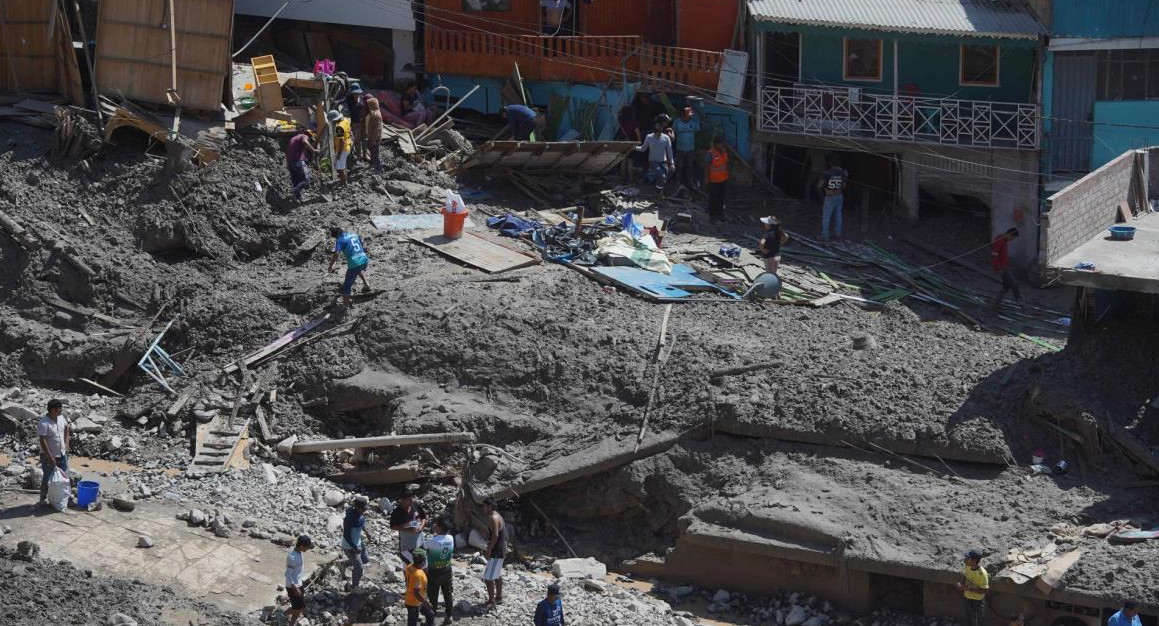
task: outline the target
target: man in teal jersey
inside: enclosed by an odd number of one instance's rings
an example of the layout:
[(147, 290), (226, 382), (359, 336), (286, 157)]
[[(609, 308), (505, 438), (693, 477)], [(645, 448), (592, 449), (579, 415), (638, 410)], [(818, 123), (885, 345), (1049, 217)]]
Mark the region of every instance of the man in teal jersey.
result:
[(440, 591), (444, 597), (445, 613), (444, 624), (450, 624), (452, 620), (453, 599), (452, 594), (453, 575), (451, 565), (455, 544), (454, 538), (449, 532), (447, 524), (444, 520), (440, 519), (434, 523), (435, 533), (422, 544), (427, 553), (428, 561), (429, 595), (432, 606), (437, 607)]
[(348, 309), (351, 305), (351, 291), (356, 280), (361, 277), (364, 287), (363, 291), (370, 291), (370, 286), (364, 274), (368, 264), (368, 257), (360, 237), (356, 233), (345, 232), (340, 228), (335, 226), (330, 229), (330, 235), (335, 238), (336, 243), (329, 263), (328, 272), (335, 272), (335, 266), (340, 254), (344, 256), (347, 264), (347, 271), (341, 292), (344, 304)]

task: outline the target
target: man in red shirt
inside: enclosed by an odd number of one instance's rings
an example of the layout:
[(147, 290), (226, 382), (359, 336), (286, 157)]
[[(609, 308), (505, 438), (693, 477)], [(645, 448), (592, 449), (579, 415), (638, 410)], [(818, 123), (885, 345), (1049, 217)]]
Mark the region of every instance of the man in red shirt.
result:
[(1021, 304), (1022, 300), (1020, 290), (1014, 277), (1009, 267), (1009, 256), (1008, 243), (1019, 236), (1018, 228), (1011, 228), (993, 240), (990, 247), (992, 268), (1000, 275), (1002, 286), (992, 304), (992, 308), (997, 309), (1008, 291), (1012, 292), (1017, 303)]

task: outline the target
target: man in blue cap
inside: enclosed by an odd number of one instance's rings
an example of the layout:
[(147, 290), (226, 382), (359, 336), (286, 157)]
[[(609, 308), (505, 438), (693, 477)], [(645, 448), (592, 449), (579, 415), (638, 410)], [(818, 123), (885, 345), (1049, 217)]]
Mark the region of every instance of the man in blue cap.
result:
[(507, 124), (507, 130), (516, 141), (526, 141), (530, 139), (532, 133), (545, 127), (545, 121), (539, 113), (530, 107), (520, 104), (511, 104), (502, 109), (501, 113)]
[(355, 281), (360, 277), (364, 286), (363, 291), (368, 292), (371, 288), (365, 276), (365, 271), (368, 265), (368, 257), (360, 237), (356, 233), (343, 231), (340, 227), (334, 226), (329, 230), (331, 237), (335, 238), (335, 244), (327, 271), (331, 272), (335, 271), (335, 266), (340, 254), (344, 256), (347, 264), (347, 271), (341, 291), (344, 305), (348, 308), (352, 305), (351, 294)]
[(1108, 619), (1107, 626), (1141, 626), (1141, 621), (1139, 617), (1139, 610), (1138, 605), (1135, 601), (1127, 600), (1122, 604), (1122, 609), (1114, 614)]
[(965, 626), (983, 626), (985, 614), (985, 596), (989, 589), (989, 577), (987, 571), (979, 565), (983, 555), (977, 550), (969, 550), (965, 555), (965, 563), (963, 571), (963, 580), (957, 584), (957, 588), (963, 596), (964, 608), (964, 617), (963, 622)]
[(564, 626), (565, 622), (561, 599), (560, 598), (561, 593), (558, 583), (551, 583), (547, 589), (547, 597), (538, 603), (534, 616), (534, 626)]

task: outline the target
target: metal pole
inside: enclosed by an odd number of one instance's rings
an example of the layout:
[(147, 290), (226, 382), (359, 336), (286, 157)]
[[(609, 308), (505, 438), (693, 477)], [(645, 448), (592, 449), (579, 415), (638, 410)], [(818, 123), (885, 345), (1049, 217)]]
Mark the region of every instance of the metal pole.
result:
[(438, 127), (438, 126), (452, 111), (458, 107), (470, 97), (474, 92), (480, 88), (480, 85), (475, 85), (467, 94), (462, 97), (453, 105), (448, 108), (443, 114), (427, 127), (416, 139), (416, 141), (421, 141), (429, 133)]
[(295, 442), (292, 447), (292, 454), (312, 453), (330, 450), (372, 448), (378, 447), (432, 444), (461, 443), (470, 443), (475, 441), (475, 434), (468, 432), (444, 433), (384, 436), (378, 437), (323, 440), (300, 442)]
[(898, 137), (898, 98), (899, 94), (898, 87), (899, 80), (898, 75), (899, 60), (898, 57), (898, 40), (894, 38), (893, 43), (893, 138), (895, 141)]

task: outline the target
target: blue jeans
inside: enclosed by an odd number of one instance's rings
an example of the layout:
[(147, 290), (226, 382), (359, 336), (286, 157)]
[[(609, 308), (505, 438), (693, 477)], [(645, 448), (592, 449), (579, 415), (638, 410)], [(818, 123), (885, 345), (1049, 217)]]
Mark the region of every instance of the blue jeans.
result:
[(341, 292), (344, 295), (349, 296), (358, 277), (367, 267), (369, 263), (365, 263), (359, 266), (347, 269)]
[(295, 198), (300, 198), (301, 192), (309, 186), (309, 170), (306, 161), (297, 161), (289, 165), (289, 172), (291, 177), (292, 191)]
[(830, 237), (829, 225), (832, 218), (833, 221), (833, 235), (841, 238), (843, 226), (843, 212), (844, 196), (840, 195), (826, 196), (823, 205), (823, 211), (821, 235), (824, 240)]
[(659, 187), (664, 186), (667, 180), (668, 174), (668, 164), (664, 161), (658, 162), (649, 162), (649, 170), (645, 179)]
[[(53, 467), (49, 459), (44, 457), (42, 452), (40, 463), (43, 473), (40, 490), (40, 501), (46, 500), (49, 481), (52, 475)], [(57, 466), (67, 474), (68, 471), (67, 454), (63, 453), (56, 459)]]

